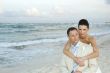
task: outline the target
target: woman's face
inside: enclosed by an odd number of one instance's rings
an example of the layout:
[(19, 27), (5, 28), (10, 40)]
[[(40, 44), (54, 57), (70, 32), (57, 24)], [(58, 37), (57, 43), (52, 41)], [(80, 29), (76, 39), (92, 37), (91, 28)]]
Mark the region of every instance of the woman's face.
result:
[(83, 25), (79, 25), (78, 32), (79, 30), (79, 36), (82, 38), (86, 37), (89, 29), (88, 30), (87, 26)]

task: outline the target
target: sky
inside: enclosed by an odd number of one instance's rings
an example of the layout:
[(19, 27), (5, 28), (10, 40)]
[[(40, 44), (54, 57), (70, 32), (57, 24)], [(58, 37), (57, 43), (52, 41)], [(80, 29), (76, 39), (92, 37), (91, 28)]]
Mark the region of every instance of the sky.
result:
[(27, 22), (32, 23), (42, 23), (40, 22), (46, 23), (44, 22), (48, 23), (59, 22), (65, 23), (68, 22), (66, 23), (77, 22), (79, 20), (83, 18), (87, 19), (92, 22), (109, 22), (110, 20), (110, 0), (0, 0), (0, 23), (18, 23), (20, 22), (29, 23)]

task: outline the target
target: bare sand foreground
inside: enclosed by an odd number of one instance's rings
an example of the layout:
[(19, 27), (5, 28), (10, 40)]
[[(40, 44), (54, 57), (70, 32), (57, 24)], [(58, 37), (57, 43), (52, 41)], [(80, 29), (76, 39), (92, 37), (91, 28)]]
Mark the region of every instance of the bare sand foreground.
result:
[[(47, 47), (52, 48), (54, 47), (54, 53), (52, 55), (47, 53), (47, 55), (43, 56), (40, 57), (42, 58), (38, 58), (36, 57), (31, 61), (22, 65), (18, 65), (13, 68), (14, 67), (4, 68), (0, 68), (0, 73), (61, 73), (60, 68), (61, 55), (63, 48), (64, 42), (61, 42), (57, 43), (49, 43), (48, 45), (50, 46)], [(97, 44), (100, 49), (99, 65), (101, 69), (102, 73), (110, 73), (110, 55), (109, 57), (110, 53), (110, 35), (108, 34), (109, 35), (99, 36), (100, 37), (96, 38), (97, 40)], [(45, 44), (42, 45), (47, 45), (48, 44)]]

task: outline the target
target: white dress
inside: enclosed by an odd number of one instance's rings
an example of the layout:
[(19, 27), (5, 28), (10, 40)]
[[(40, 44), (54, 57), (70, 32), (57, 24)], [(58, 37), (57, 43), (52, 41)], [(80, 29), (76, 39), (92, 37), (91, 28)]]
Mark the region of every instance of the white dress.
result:
[(99, 67), (96, 73), (102, 73)]

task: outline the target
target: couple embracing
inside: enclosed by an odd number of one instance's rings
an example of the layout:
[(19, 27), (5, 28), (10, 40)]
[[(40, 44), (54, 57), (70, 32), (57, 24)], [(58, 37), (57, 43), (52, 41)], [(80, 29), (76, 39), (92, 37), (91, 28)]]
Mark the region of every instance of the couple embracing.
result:
[(97, 57), (99, 56), (99, 50), (96, 45), (96, 41), (95, 38), (87, 34), (89, 30), (89, 24), (87, 20), (85, 19), (81, 19), (78, 24), (78, 29), (74, 27), (72, 27), (68, 28), (67, 32), (68, 40), (64, 47), (63, 54), (62, 64), (61, 69), (62, 73), (101, 73), (100, 69), (98, 65)]

